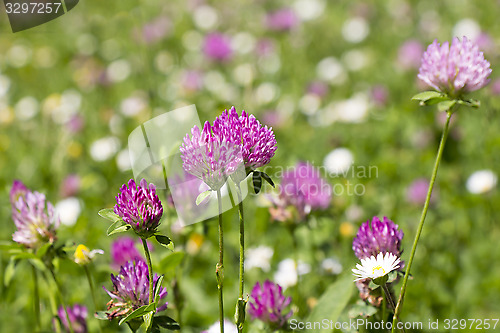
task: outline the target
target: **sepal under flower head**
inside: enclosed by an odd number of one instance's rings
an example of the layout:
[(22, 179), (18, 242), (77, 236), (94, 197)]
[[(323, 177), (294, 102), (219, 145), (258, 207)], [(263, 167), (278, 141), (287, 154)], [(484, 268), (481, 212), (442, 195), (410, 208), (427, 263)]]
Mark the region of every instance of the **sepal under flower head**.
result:
[(13, 236), (13, 240), (18, 243), (22, 244), (29, 248), (36, 248), (47, 242), (52, 243), (56, 240), (56, 231), (60, 223), (55, 214), (53, 205), (47, 201), (44, 194), (29, 191), (21, 182), (15, 181), (10, 194), (12, 200), (16, 200), (12, 205), (12, 216), (17, 229)]
[(230, 175), (236, 172), (243, 162), (241, 154), (241, 147), (231, 142), (225, 138), (212, 133), (212, 127), (209, 122), (206, 122), (201, 132), (198, 126), (194, 126), (191, 131), (191, 138), (189, 134), (185, 136), (184, 141), (180, 148), (181, 156), (183, 163), (183, 167), (186, 172), (202, 180), (213, 190), (218, 190), (223, 186)]
[(460, 40), (456, 37), (449, 46), (449, 42), (445, 42), (441, 45), (436, 40), (428, 46), (427, 50), (422, 57), (422, 63), (419, 71), (418, 78), (433, 88), (454, 98), (458, 98), (463, 94), (477, 90), (485, 86), (490, 81), (488, 78), (492, 71), (490, 67), (490, 63), (485, 59), (483, 54), (478, 47), (465, 37)]
[(128, 183), (121, 186), (120, 191), (116, 197), (116, 204), (113, 211), (122, 218), (126, 223), (130, 225), (141, 238), (147, 238), (153, 235), (159, 225), (163, 212), (163, 208), (160, 200), (156, 192), (156, 188), (154, 184), (148, 184), (146, 180), (142, 179), (138, 187), (134, 180), (130, 179)]
[(282, 287), (268, 280), (267, 280), (262, 284), (258, 281), (252, 290), (248, 311), (252, 319), (258, 319), (268, 324), (274, 328), (283, 328), (286, 324), (288, 319), (292, 315), (292, 311), (285, 313), (285, 308), (291, 303), (291, 298), (283, 295)]
[(372, 218), (371, 225), (369, 220), (363, 223), (360, 227), (356, 236), (353, 241), (353, 250), (358, 259), (363, 259), (378, 255), (378, 253), (392, 253), (398, 256), (400, 256), (402, 252), (401, 248), (402, 240), (404, 235), (403, 231), (399, 230), (399, 226), (385, 216), (382, 221), (376, 216)]
[[(115, 318), (125, 316), (142, 306), (149, 304), (149, 290), (148, 267), (144, 261), (130, 261), (121, 267), (119, 274), (115, 276), (111, 273), (111, 280), (113, 284), (113, 290), (110, 291), (103, 287), (111, 298), (108, 305), (107, 317), (111, 320)], [(160, 286), (159, 298), (162, 299), (168, 294), (166, 288)], [(166, 302), (157, 308), (157, 312), (163, 311), (168, 307)], [(155, 285), (159, 277), (155, 273), (153, 280)]]

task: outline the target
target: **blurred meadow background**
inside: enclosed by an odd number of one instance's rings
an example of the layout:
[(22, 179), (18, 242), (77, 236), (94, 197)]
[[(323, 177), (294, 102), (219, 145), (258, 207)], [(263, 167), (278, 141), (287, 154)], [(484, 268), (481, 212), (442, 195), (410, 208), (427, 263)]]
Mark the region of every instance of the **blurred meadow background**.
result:
[[(496, 183), (500, 162), (500, 81), (497, 74), (500, 48), (500, 1), (430, 0), (347, 1), (305, 0), (277, 1), (205, 1), (201, 0), (171, 1), (139, 0), (106, 1), (86, 0), (57, 20), (13, 35), (4, 9), (0, 15), (0, 197), (1, 241), (10, 243), (15, 227), (11, 217), (8, 192), (14, 179), (22, 180), (29, 188), (46, 194), (62, 217), (57, 239), (104, 250), (105, 254), (96, 258), (92, 268), (102, 311), (110, 298), (100, 286), (111, 288), (109, 273), (117, 273), (109, 254), (112, 241), (122, 236), (105, 236), (109, 223), (96, 214), (102, 208), (113, 207), (120, 186), (133, 176), (127, 149), (128, 134), (145, 121), (179, 107), (195, 104), (202, 121), (211, 120), (231, 106), (254, 114), (262, 123), (273, 127), (279, 147), (270, 165), (277, 170), (305, 160), (325, 170), (335, 191), (329, 208), (312, 216), (308, 224), (297, 227), (300, 294), (298, 300), (288, 274), (289, 260), (294, 257), (291, 237), (280, 223), (271, 221), (265, 195), (251, 195), (245, 200), (247, 253), (246, 292), (256, 283), (268, 278), (286, 287), (285, 295), (292, 297), (292, 309), (301, 309), (291, 318), (302, 319), (309, 315), (328, 286), (347, 275), (357, 261), (350, 247), (360, 224), (376, 215), (392, 219), (405, 232), (403, 260), (409, 256), (445, 116), (432, 107), (420, 107), (410, 97), (426, 88), (416, 78), (422, 52), (435, 39), (441, 42), (465, 35), (477, 43), (493, 67), (490, 85), (471, 96), (482, 101), (479, 109), (461, 109), (455, 114), (426, 225), (418, 249), (401, 318), (406, 321), (423, 321), (451, 318), (498, 318), (500, 313), (500, 229), (499, 194)], [(201, 332), (217, 321), (216, 282), (214, 272), (218, 249), (216, 219), (178, 229), (175, 211), (160, 191), (166, 212), (159, 230), (174, 240), (176, 256), (155, 244), (152, 254), (155, 271), (166, 276), (168, 315), (182, 323), (182, 332)], [(28, 263), (19, 263), (13, 277), (4, 277), (9, 255), (0, 251), (0, 332), (31, 332), (34, 324), (31, 273)], [(224, 213), (226, 238), (225, 287), (226, 317), (232, 321), (238, 286), (238, 211), (234, 209)], [(59, 262), (59, 274), (68, 304), (81, 303), (89, 307), (89, 332), (98, 331), (83, 269), (69, 260)], [(42, 283), (43, 323), (49, 328), (50, 312)], [(105, 323), (105, 332), (125, 332), (129, 329), (114, 322)], [(353, 282), (348, 304), (357, 303), (359, 294)], [(257, 324), (248, 321), (247, 332), (257, 332)], [(348, 321), (350, 314), (347, 308), (338, 320)], [(358, 173), (363, 167), (373, 172)], [(173, 285), (179, 290), (174, 298)]]

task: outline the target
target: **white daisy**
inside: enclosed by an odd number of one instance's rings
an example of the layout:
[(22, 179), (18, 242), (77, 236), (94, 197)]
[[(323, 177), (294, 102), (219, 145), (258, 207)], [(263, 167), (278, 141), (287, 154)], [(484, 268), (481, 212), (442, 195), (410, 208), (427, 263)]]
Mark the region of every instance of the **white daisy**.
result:
[(386, 253), (384, 256), (381, 252), (376, 256), (378, 257), (372, 256), (369, 258), (361, 259), (361, 264), (356, 264), (356, 269), (352, 269), (353, 273), (357, 278), (355, 281), (361, 280), (367, 278), (374, 280), (385, 276), (392, 271), (399, 268), (400, 259), (392, 253)]

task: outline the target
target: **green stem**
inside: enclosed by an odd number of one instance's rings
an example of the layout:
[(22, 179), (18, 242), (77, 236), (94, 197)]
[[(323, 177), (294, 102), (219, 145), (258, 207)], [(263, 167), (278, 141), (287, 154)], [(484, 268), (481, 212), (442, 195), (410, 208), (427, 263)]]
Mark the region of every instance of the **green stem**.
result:
[(447, 117), (443, 132), (439, 146), (437, 155), (428, 190), (426, 199), (421, 216), (417, 231), (410, 256), (404, 277), (400, 295), (394, 312), (392, 332), (395, 332), (395, 327), (401, 310), (405, 295), (410, 271), (415, 255), (418, 242), (422, 231), (429, 206), (433, 188), (444, 149), (445, 144), (449, 133), (449, 127), (450, 121), (453, 111), (450, 109), (447, 113)]
[(64, 300), (62, 293), (62, 289), (59, 283), (53, 270), (51, 268), (50, 270), (51, 274), (57, 289), (61, 304), (61, 305), (63, 308), (68, 325), (70, 332), (70, 333), (74, 333), (74, 332), (71, 321), (70, 320), (69, 315), (67, 311), (67, 307)]
[(217, 190), (218, 210), (219, 214), (218, 219), (219, 243), (219, 261), (216, 266), (216, 275), (218, 287), (219, 309), (220, 332), (223, 333), (224, 331), (224, 321), (223, 298), (223, 280), (224, 276), (223, 263), (223, 232), (222, 213), (222, 209), (221, 194), (220, 189)]
[(40, 298), (39, 294), (38, 277), (35, 266), (32, 266), (32, 271), (34, 287), (34, 311), (36, 323), (37, 331), (41, 330), (40, 309)]
[(154, 289), (153, 283), (154, 285), (153, 276), (153, 272), (151, 259), (149, 250), (147, 245), (147, 241), (145, 239), (141, 238), (144, 249), (148, 267), (149, 277), (149, 304), (153, 303), (153, 287)]
[(387, 294), (384, 288), (382, 288), (382, 297), (383, 295), (382, 304), (382, 321), (385, 321), (387, 319), (387, 315), (386, 311), (387, 307), (387, 298), (386, 296)]
[[(94, 306), (94, 311), (97, 311), (97, 300), (95, 294), (95, 289), (91, 274), (87, 265), (83, 265), (89, 285)], [(100, 321), (98, 321), (99, 323), (99, 331), (102, 333), (102, 329)]]
[(298, 268), (299, 264), (298, 253), (298, 244), (295, 232), (296, 230), (296, 225), (294, 224), (290, 224), (288, 229), (290, 233), (292, 240), (293, 251), (293, 255), (297, 280), (296, 284), (294, 288), (295, 294), (295, 303), (299, 309), (299, 314), (300, 312), (300, 305), (299, 307), (300, 302), (299, 281), (299, 275)]
[(243, 201), (239, 182), (236, 186), (239, 206), (239, 228), (240, 236), (239, 234), (240, 250), (239, 275), (239, 296), (236, 307), (237, 311), (236, 325), (239, 333), (243, 332), (243, 327), (245, 320), (245, 308), (246, 304), (243, 297), (244, 291), (244, 256), (245, 252), (244, 235), (244, 216)]
[[(55, 328), (56, 333), (62, 333), (60, 322), (57, 318), (58, 314), (58, 311), (56, 301), (55, 301), (53, 293), (49, 291), (48, 293), (49, 297), (49, 301), (53, 315), (54, 320), (53, 320)], [(47, 283), (48, 283), (48, 280), (46, 276), (45, 278)]]

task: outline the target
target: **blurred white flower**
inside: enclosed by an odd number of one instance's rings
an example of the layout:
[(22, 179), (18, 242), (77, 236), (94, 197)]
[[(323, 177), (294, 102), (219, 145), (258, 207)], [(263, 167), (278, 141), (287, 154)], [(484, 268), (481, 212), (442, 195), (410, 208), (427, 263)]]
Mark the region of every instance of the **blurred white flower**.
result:
[(465, 36), (468, 39), (473, 41), (477, 39), (481, 32), (481, 29), (478, 23), (474, 20), (469, 18), (466, 18), (461, 20), (453, 27), (453, 31), (452, 33), (454, 37), (457, 37), (461, 39)]
[(323, 260), (321, 264), (321, 268), (328, 274), (337, 275), (341, 273), (343, 269), (342, 265), (337, 258), (327, 258)]
[(217, 11), (212, 7), (207, 5), (203, 5), (196, 8), (193, 14), (194, 24), (199, 28), (203, 30), (207, 30), (215, 28), (217, 24), (218, 20), (218, 16)]
[(368, 63), (368, 59), (366, 53), (366, 52), (359, 50), (351, 50), (342, 55), (342, 60), (348, 69), (352, 71), (358, 71), (364, 68)]
[[(224, 332), (227, 333), (237, 333), (238, 331), (236, 325), (234, 324), (230, 321), (226, 319), (224, 321)], [(203, 331), (200, 333), (219, 333), (220, 331), (220, 323), (218, 320), (217, 322), (210, 326), (207, 331)]]
[(274, 252), (272, 248), (265, 246), (259, 246), (255, 248), (251, 248), (247, 249), (245, 257), (245, 270), (251, 269), (255, 267), (260, 268), (265, 272), (269, 272), (270, 268), (270, 262), (273, 256)]
[(285, 289), (289, 287), (293, 286), (297, 284), (297, 275), (304, 275), (310, 272), (311, 268), (310, 265), (299, 260), (297, 269), (294, 259), (288, 258), (281, 261), (278, 265), (278, 271), (274, 275), (274, 281)]
[(316, 67), (316, 73), (318, 77), (322, 80), (327, 81), (332, 84), (336, 85), (340, 85), (346, 81), (347, 77), (345, 70), (340, 62), (336, 58), (332, 57), (328, 57), (321, 60)]
[(306, 115), (311, 115), (315, 114), (318, 110), (321, 104), (321, 100), (320, 97), (314, 94), (305, 94), (299, 101), (299, 107), (302, 113)]
[(312, 20), (317, 18), (324, 12), (325, 4), (324, 0), (296, 0), (293, 6), (295, 12), (300, 19), (304, 21)]
[(497, 175), (493, 171), (489, 170), (481, 170), (473, 173), (468, 179), (466, 185), (467, 190), (471, 193), (476, 194), (480, 194), (485, 193), (493, 189), (497, 184)]
[(117, 153), (120, 147), (120, 142), (118, 138), (111, 136), (105, 137), (97, 140), (92, 143), (90, 147), (90, 154), (93, 159), (98, 162), (108, 160)]
[(60, 218), (60, 222), (65, 225), (69, 226), (73, 226), (76, 222), (81, 213), (81, 205), (79, 200), (75, 197), (70, 197), (58, 202), (55, 206), (55, 211), (56, 215)]
[(118, 167), (122, 172), (127, 171), (131, 169), (131, 162), (130, 158), (129, 151), (128, 149), (123, 149), (117, 154), (116, 158), (116, 162)]
[(361, 17), (355, 17), (350, 19), (345, 22), (342, 28), (342, 35), (345, 40), (352, 43), (358, 43), (364, 40), (368, 36), (369, 32), (369, 26), (365, 19)]
[(115, 82), (119, 82), (123, 81), (128, 78), (128, 77), (131, 73), (131, 69), (130, 65), (128, 61), (123, 59), (113, 61), (107, 68), (106, 73), (110, 81)]
[(274, 54), (269, 54), (268, 56), (260, 58), (258, 62), (259, 69), (264, 73), (267, 74), (271, 74), (275, 73), (280, 69), (281, 65), (281, 61), (280, 57), (276, 54), (272, 53)]
[(269, 82), (264, 82), (258, 86), (255, 92), (255, 96), (259, 104), (266, 104), (271, 102), (277, 98), (279, 94), (279, 89), (277, 85), (273, 83)]
[(352, 205), (348, 206), (345, 212), (346, 218), (350, 221), (357, 221), (361, 219), (363, 217), (364, 213), (362, 207), (354, 204), (350, 204)]
[(19, 68), (24, 66), (27, 65), (31, 58), (31, 54), (32, 52), (30, 48), (24, 45), (13, 45), (7, 52), (7, 58), (8, 62), (12, 67)]
[(241, 33), (237, 33), (231, 40), (231, 43), (232, 49), (239, 53), (244, 54), (246, 54), (254, 50), (256, 43), (255, 37), (251, 34), (247, 32), (239, 32)]
[(10, 80), (7, 76), (3, 75), (0, 75), (0, 98), (5, 96), (7, 93), (10, 87)]
[(202, 47), (203, 41), (203, 37), (201, 33), (195, 30), (191, 30), (186, 32), (182, 35), (182, 43), (185, 48), (190, 51), (199, 52), (199, 51)]
[(338, 121), (350, 123), (358, 123), (362, 122), (368, 113), (370, 107), (368, 96), (364, 93), (358, 93), (350, 98), (339, 102), (334, 102), (333, 111), (334, 115), (334, 119)]
[(62, 124), (66, 123), (71, 120), (74, 115), (79, 112), (81, 105), (82, 96), (77, 90), (70, 89), (63, 92), (60, 96), (54, 95), (49, 96), (44, 102), (44, 109), (48, 110), (51, 114), (52, 118), (55, 123)]
[(144, 92), (140, 91), (133, 92), (133, 96), (127, 98), (122, 101), (120, 106), (120, 110), (124, 115), (128, 117), (132, 117), (138, 114), (144, 110), (148, 107), (148, 102)]
[(350, 168), (354, 162), (354, 157), (350, 150), (346, 148), (337, 148), (328, 153), (323, 163), (328, 172), (335, 174), (342, 174), (347, 172)]
[(233, 70), (233, 77), (236, 82), (241, 85), (244, 86), (250, 85), (252, 83), (255, 76), (255, 71), (253, 65), (249, 64), (250, 63), (247, 63), (239, 65)]
[(38, 103), (37, 99), (31, 96), (26, 96), (19, 100), (17, 104), (15, 106), (15, 113), (16, 117), (20, 120), (26, 120), (30, 119), (36, 115), (38, 111), (39, 107), (39, 103)]

